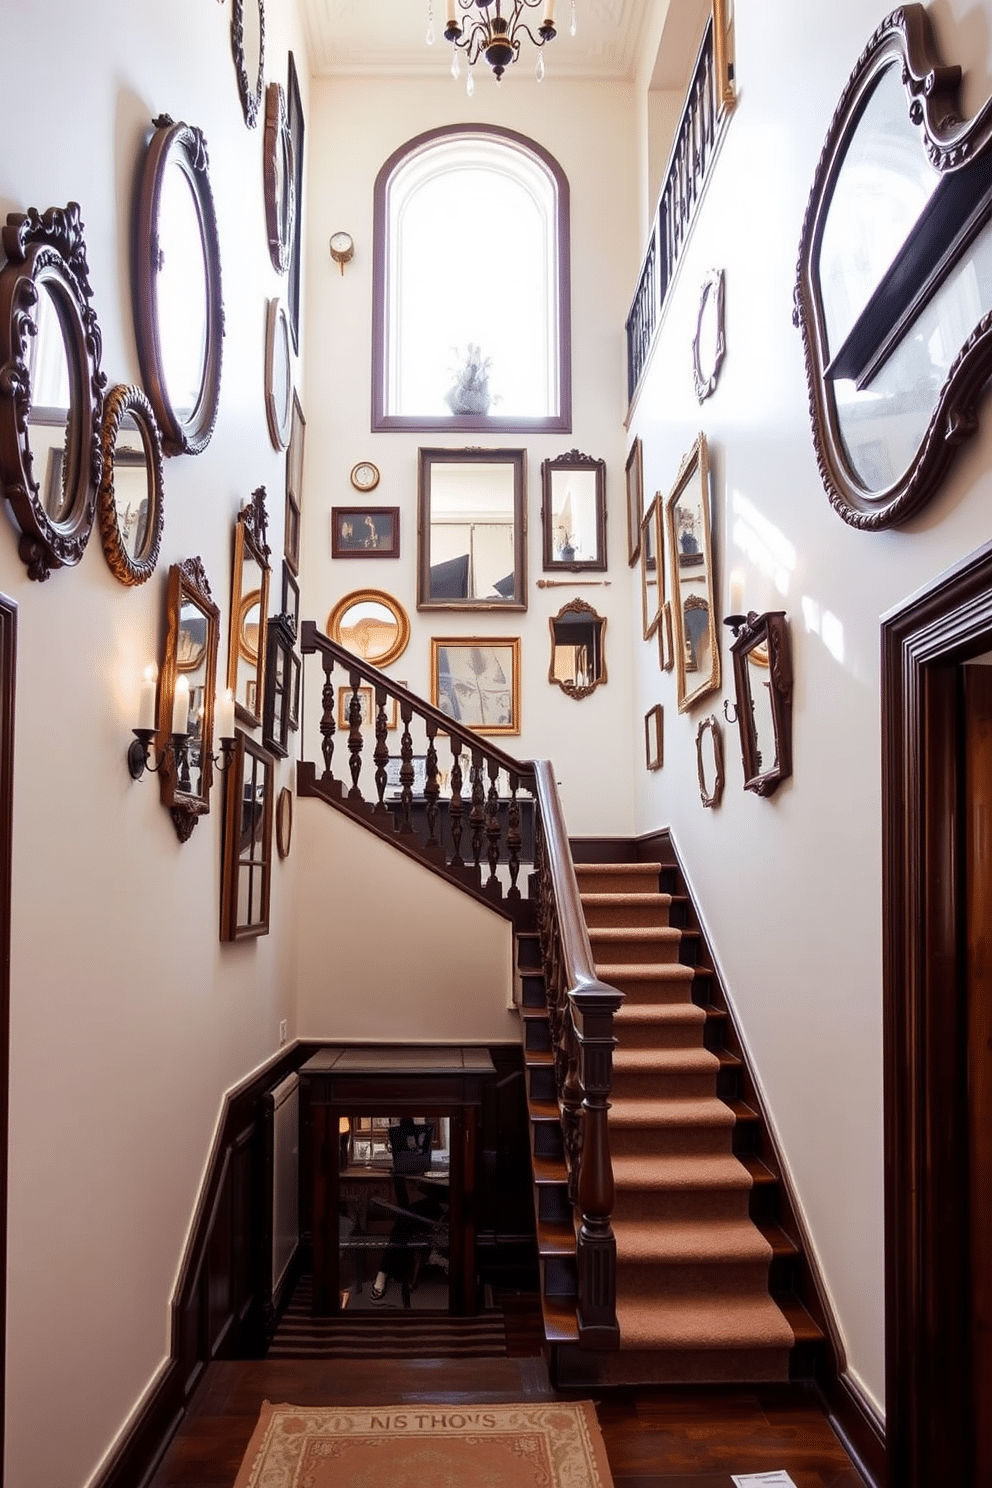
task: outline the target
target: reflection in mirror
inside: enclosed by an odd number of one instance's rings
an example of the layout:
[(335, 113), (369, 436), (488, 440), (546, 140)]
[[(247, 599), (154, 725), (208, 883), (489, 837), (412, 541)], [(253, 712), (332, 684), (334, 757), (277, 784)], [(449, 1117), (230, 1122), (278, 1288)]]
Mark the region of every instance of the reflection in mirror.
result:
[(662, 550), (660, 519), (660, 497), (656, 495), (642, 518), (640, 534), (640, 564), (641, 576), (643, 636), (646, 641), (653, 635), (658, 626), (664, 597), (663, 570), (659, 560)]
[(266, 334), (266, 410), (271, 441), (277, 450), (285, 449), (289, 444), (292, 415), (293, 385), (289, 322), (284, 305), (277, 299), (271, 299), (268, 304)]
[(812, 189), (801, 240), (794, 316), (804, 336), (814, 440), (829, 499), (847, 522), (870, 530), (904, 520), (932, 494), (966, 433), (976, 426), (973, 390), (986, 382), (992, 362), (992, 330), (986, 323), (992, 307), (992, 112), (987, 104), (970, 122), (962, 122), (958, 102), (960, 69), (941, 64), (928, 14), (921, 6), (895, 10), (876, 30), (847, 84), (830, 129)]
[[(160, 675), (157, 750), (162, 760), (159, 776), (162, 802), (170, 811), (180, 841), (188, 840), (198, 818), (209, 810), (209, 794), (212, 778), (213, 721), (219, 624), (219, 616), (201, 560), (195, 557), (169, 569), (166, 646)], [(175, 753), (171, 747), (175, 734), (180, 736)]]
[(65, 208), (9, 214), (1, 236), (6, 260), (0, 273), (0, 305), (6, 306), (0, 332), (0, 482), (21, 531), (19, 551), (31, 578), (44, 581), (54, 568), (79, 562), (92, 529), (101, 465), (100, 425), (106, 377), (100, 368), (102, 338), (93, 308), (79, 206), (72, 202)]
[(709, 478), (707, 445), (702, 433), (684, 459), (665, 508), (671, 590), (673, 645), (678, 685), (678, 711), (685, 712), (694, 702), (720, 685), (720, 656), (714, 613), (714, 594), (709, 517)]
[(261, 103), (264, 69), (264, 41), (265, 29), (264, 0), (232, 0), (231, 35), (232, 52), (245, 121), (249, 128), (255, 128)]
[(222, 873), (220, 939), (225, 942), (268, 934), (271, 867), (274, 759), (252, 739), (239, 731), (236, 736), (236, 747), (225, 777), (225, 810)]
[(605, 536), (605, 463), (574, 451), (542, 464), (543, 565), (545, 570), (557, 568), (603, 570), (607, 567)]
[(328, 616), (326, 631), (330, 638), (364, 660), (381, 668), (398, 658), (405, 650), (410, 638), (410, 622), (406, 612), (395, 598), (383, 591), (369, 589), (352, 592), (341, 599)]
[(697, 763), (697, 775), (701, 800), (704, 807), (713, 808), (718, 806), (722, 798), (724, 783), (722, 732), (715, 716), (711, 715), (699, 724), (696, 737)]
[(523, 536), (524, 450), (454, 450), (420, 449), (419, 608), (526, 609), (525, 552)]
[(255, 728), (262, 721), (263, 693), (265, 670), (265, 623), (268, 611), (269, 555), (264, 487), (258, 487), (238, 515), (235, 534), (228, 670), (228, 684), (234, 698), (236, 717)]
[(762, 796), (771, 795), (792, 772), (791, 735), (792, 671), (787, 627), (784, 612), (771, 612), (761, 615), (750, 612), (732, 645), (738, 723), (746, 788)]
[(110, 569), (123, 584), (136, 585), (144, 582), (154, 572), (158, 559), (164, 522), (162, 449), (158, 428), (151, 406), (139, 388), (117, 385), (107, 397), (102, 432), (103, 465), (98, 507), (103, 547)]
[(582, 599), (574, 599), (563, 606), (557, 615), (549, 619), (551, 634), (551, 662), (548, 681), (556, 683), (572, 698), (581, 699), (590, 695), (599, 684), (607, 680), (604, 645), (606, 620)]
[(163, 115), (154, 121), (155, 129), (142, 170), (135, 230), (135, 315), (142, 379), (159, 422), (165, 454), (198, 453), (209, 443), (216, 417), (219, 396), (223, 329), (218, 236), (208, 174), (206, 144), (200, 131)]
[(266, 220), (270, 256), (274, 269), (283, 274), (289, 265), (295, 207), (295, 185), (292, 137), (289, 130), (285, 94), (280, 83), (272, 82), (267, 86), (263, 162)]
[(712, 270), (703, 282), (692, 351), (694, 379), (697, 400), (701, 403), (715, 391), (725, 353), (724, 306), (724, 270)]

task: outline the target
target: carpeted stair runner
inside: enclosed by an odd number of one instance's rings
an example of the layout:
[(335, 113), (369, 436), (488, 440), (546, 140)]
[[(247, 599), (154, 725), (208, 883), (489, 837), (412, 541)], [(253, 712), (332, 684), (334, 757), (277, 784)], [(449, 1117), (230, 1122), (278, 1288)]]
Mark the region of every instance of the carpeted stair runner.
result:
[(460, 1318), (441, 1313), (394, 1310), (341, 1313), (331, 1317), (316, 1317), (311, 1313), (312, 1277), (302, 1276), (269, 1347), (267, 1358), (326, 1359), (370, 1359), (506, 1357), (506, 1337), (503, 1313), (491, 1310), (473, 1318)]
[(707, 1013), (692, 1001), (693, 968), (679, 961), (681, 931), (667, 923), (671, 896), (657, 892), (660, 864), (575, 865), (598, 976), (623, 991), (627, 1000), (615, 1019), (614, 1069), (609, 1128), (616, 1194), (613, 1223), (617, 1246), (617, 1309), (622, 1352), (652, 1353), (651, 1378), (676, 1382), (787, 1380), (794, 1333), (767, 1290), (771, 1247), (748, 1216), (751, 1176), (731, 1151), (735, 1114), (716, 1094), (720, 1060), (703, 1045)]

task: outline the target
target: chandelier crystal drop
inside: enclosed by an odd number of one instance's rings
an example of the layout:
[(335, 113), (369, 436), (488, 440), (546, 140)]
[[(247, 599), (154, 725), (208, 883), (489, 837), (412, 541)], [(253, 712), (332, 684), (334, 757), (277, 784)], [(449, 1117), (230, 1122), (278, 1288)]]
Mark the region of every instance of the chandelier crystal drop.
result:
[[(448, 14), (443, 36), (456, 48), (466, 52), (469, 69), (468, 92), (472, 93), (471, 70), (480, 58), (488, 62), (498, 83), (508, 67), (518, 60), (523, 38), (527, 38), (536, 48), (542, 48), (556, 36), (555, 13), (557, 0), (446, 0)], [(571, 33), (575, 35), (575, 0), (571, 0)], [(539, 56), (537, 74), (539, 81), (544, 75), (543, 58)], [(530, 22), (530, 13), (541, 10), (540, 24), (534, 16), (535, 31)]]

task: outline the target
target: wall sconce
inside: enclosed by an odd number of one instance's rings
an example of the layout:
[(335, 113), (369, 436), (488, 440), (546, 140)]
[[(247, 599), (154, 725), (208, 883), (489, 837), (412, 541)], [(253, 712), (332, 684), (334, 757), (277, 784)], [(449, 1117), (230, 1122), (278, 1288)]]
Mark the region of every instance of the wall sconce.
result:
[[(154, 725), (156, 707), (157, 671), (154, 665), (149, 665), (144, 671), (139, 704), (139, 725), (133, 729), (135, 737), (128, 749), (126, 757), (131, 778), (139, 781), (145, 772), (158, 773), (171, 758), (175, 763), (179, 788), (189, 787), (187, 742), (189, 727), (189, 685), (185, 676), (176, 678), (173, 703), (171, 736), (156, 761), (152, 764), (152, 745), (157, 731)], [(228, 689), (216, 699), (216, 717), (221, 754), (211, 756), (213, 763), (221, 773), (229, 766), (235, 749), (234, 704), (232, 691)]]

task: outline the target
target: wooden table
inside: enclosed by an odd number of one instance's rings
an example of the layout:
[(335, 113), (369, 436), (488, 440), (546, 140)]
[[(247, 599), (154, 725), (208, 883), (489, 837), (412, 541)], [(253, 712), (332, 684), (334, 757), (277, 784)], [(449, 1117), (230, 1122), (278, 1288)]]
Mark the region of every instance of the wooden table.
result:
[(322, 1316), (340, 1310), (339, 1233), (340, 1163), (339, 1118), (360, 1115), (398, 1116), (426, 1113), (450, 1119), (449, 1294), (451, 1312), (471, 1316), (476, 1311), (474, 1198), (477, 1160), (478, 1115), (486, 1083), (494, 1079), (495, 1072), (488, 1049), (470, 1046), (449, 1048), (409, 1045), (331, 1045), (320, 1050), (299, 1068), (304, 1120), (309, 1122), (312, 1187), (313, 1310)]

